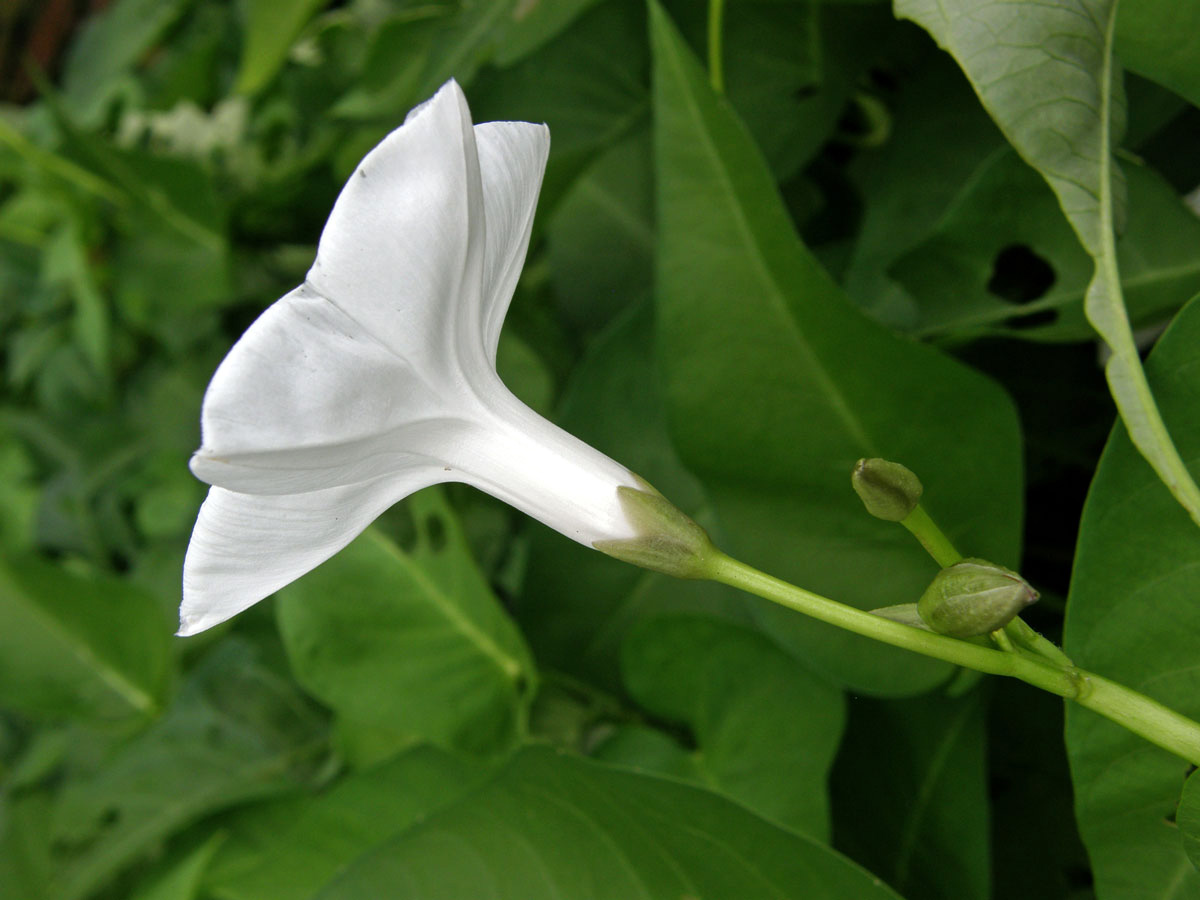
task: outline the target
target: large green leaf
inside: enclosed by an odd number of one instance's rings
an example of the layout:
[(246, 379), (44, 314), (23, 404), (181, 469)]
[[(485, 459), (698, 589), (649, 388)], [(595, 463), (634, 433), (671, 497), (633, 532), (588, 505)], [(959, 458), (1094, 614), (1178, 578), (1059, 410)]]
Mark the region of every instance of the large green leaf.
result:
[(960, 63), (986, 108), (1021, 156), (1045, 177), (1082, 244), (1096, 264), (1085, 298), (1085, 315), (1113, 352), (1105, 368), (1111, 391), (1133, 442), (1196, 522), (1200, 525), (1200, 491), (1168, 434), (1145, 379), (1125, 308), (1118, 266), (1115, 235), (1124, 228), (1126, 200), (1124, 178), (1112, 155), (1125, 127), (1125, 99), (1114, 47), (1116, 0), (1065, 0), (1055, 3), (1028, 0), (982, 3), (972, 0), (895, 0), (896, 14), (918, 22)]
[(418, 539), (410, 553), (403, 550), (377, 530), (370, 530), (319, 569), (282, 591), (278, 608), (281, 631), (297, 680), (347, 719), (400, 734), (479, 752), (499, 752), (520, 736), (535, 674), (522, 638), (494, 597), (469, 552), (455, 516), (438, 491), (424, 491), (408, 501)]
[(356, 858), (477, 786), (488, 770), (471, 766), (445, 753), (424, 747), (416, 748), (378, 766), (343, 779), (319, 796), (307, 798), (299, 807), (290, 799), (279, 804), (282, 816), (259, 834), (242, 830), (234, 819), (231, 836), (207, 882), (208, 890), (223, 900), (303, 900), (314, 895), (319, 889)]
[[(921, 336), (961, 337), (978, 334), (1019, 334), (1028, 338), (1052, 340), (1085, 340), (1091, 332), (1083, 312), (1083, 299), (1094, 267), (1057, 210), (1057, 201), (1042, 179), (1006, 148), (985, 161), (926, 240), (897, 262), (891, 272), (916, 298), (921, 310), (914, 331)], [(1143, 166), (1128, 165), (1130, 207), (1126, 231), (1117, 251), (1129, 316), (1135, 327), (1151, 325), (1167, 317), (1200, 287), (1200, 221), (1161, 177)], [(1048, 268), (1035, 272), (1026, 251), (1041, 259)]]
[(1200, 106), (1200, 65), (1195, 48), (1195, 36), (1200, 33), (1200, 3), (1195, 0), (1120, 0), (1117, 11), (1116, 32), (1116, 49), (1121, 62), (1134, 71), (1168, 87), (1189, 100), (1193, 105)]
[(861, 700), (851, 703), (849, 727), (836, 764), (833, 784), (835, 845), (907, 896), (941, 900), (985, 900), (990, 897), (988, 787), (984, 753), (985, 742), (983, 704), (978, 691), (959, 698), (932, 695), (919, 698), (883, 701)]
[(834, 687), (820, 680), (762, 636), (728, 622), (692, 616), (672, 616), (648, 621), (629, 635), (622, 649), (622, 671), (630, 695), (656, 716), (686, 725), (696, 740), (695, 766), (706, 787), (731, 797), (762, 816), (821, 840), (829, 837), (829, 815), (826, 781), (844, 724), (843, 696)]
[(823, 846), (768, 823), (731, 802), (703, 790), (664, 779), (615, 770), (546, 749), (534, 748), (522, 752), (494, 781), (362, 858), (317, 896), (322, 900), (378, 900), (491, 898), (495, 900), (561, 900), (565, 898), (737, 898), (743, 900), (816, 897), (866, 900), (896, 896), (870, 875)]
[[(1200, 541), (1191, 522), (1132, 445), (1122, 424), (1117, 425), (1101, 460), (1084, 509), (1067, 611), (1064, 648), (1081, 665), (1148, 695), (1190, 717), (1200, 717), (1200, 680), (1196, 635), (1200, 633), (1200, 606), (1196, 601), (1196, 573), (1200, 567)], [(1069, 705), (1066, 730), (1080, 830), (1091, 855), (1100, 897), (1200, 897), (1200, 877), (1183, 852), (1173, 816), (1189, 765), (1090, 711)], [(1147, 360), (1147, 375), (1183, 453), (1197, 471), (1200, 446), (1200, 300), (1193, 299), (1180, 314)]]
[(84, 577), (33, 557), (0, 559), (0, 704), (38, 716), (77, 716), (102, 720), (155, 715), (165, 703), (171, 672), (171, 629), (157, 600), (124, 581), (92, 572)]
[(159, 723), (120, 748), (92, 773), (68, 779), (56, 800), (51, 832), (54, 872), (50, 888), (55, 900), (74, 900), (90, 895), (120, 870), (157, 849), (165, 839), (219, 809), (291, 789), (310, 774), (313, 762), (326, 748), (323, 722), (292, 686), (267, 670), (246, 644), (228, 640), (212, 651), (189, 677), (177, 701)]
[[(1021, 518), (1019, 439), (1011, 403), (993, 383), (933, 350), (895, 337), (854, 308), (801, 243), (760, 154), (727, 104), (714, 97), (698, 64), (659, 8), (652, 5), (659, 226), (657, 296), (659, 343), (672, 434), (682, 459), (703, 481), (736, 556), (806, 588), (867, 609), (915, 600), (937, 569), (902, 529), (869, 517), (849, 487), (849, 474), (858, 457), (882, 456), (903, 462), (925, 479), (928, 510), (966, 553), (1014, 563)], [(770, 633), (812, 665), (845, 683), (873, 691), (901, 694), (926, 689), (949, 674), (945, 665), (883, 647), (764, 603), (756, 607)]]

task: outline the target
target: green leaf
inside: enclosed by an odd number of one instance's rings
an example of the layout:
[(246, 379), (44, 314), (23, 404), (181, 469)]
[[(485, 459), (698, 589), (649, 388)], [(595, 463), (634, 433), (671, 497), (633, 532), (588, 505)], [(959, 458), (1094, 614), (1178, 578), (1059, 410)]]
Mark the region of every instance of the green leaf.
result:
[(883, 701), (857, 700), (851, 705), (849, 727), (838, 758), (833, 785), (837, 846), (907, 896), (941, 900), (986, 900), (990, 896), (988, 786), (984, 754), (985, 739), (983, 705), (977, 692), (955, 699), (933, 695), (912, 699)]
[(371, 769), (346, 777), (320, 795), (306, 799), (299, 807), (291, 797), (278, 805), (286, 817), (264, 821), (272, 827), (258, 835), (244, 831), (234, 819), (230, 839), (215, 864), (212, 876), (207, 881), (208, 890), (223, 900), (297, 900), (310, 897), (359, 856), (476, 787), (488, 770), (469, 766), (457, 758), (431, 748), (416, 748)]
[(673, 616), (648, 621), (627, 637), (622, 648), (622, 670), (629, 693), (653, 715), (686, 725), (694, 735), (696, 767), (704, 785), (731, 798), (764, 817), (821, 840), (829, 837), (829, 815), (826, 781), (845, 721), (841, 692), (823, 682), (762, 636), (727, 622), (691, 616)]
[(171, 676), (171, 629), (157, 600), (121, 580), (95, 573), (80, 576), (32, 556), (0, 559), (0, 687), (0, 704), (37, 716), (76, 716), (101, 720), (154, 716), (165, 703)]
[(226, 838), (225, 833), (217, 832), (211, 836), (133, 894), (130, 900), (194, 900), (199, 894), (203, 877), (213, 857)]
[[(1200, 633), (1200, 608), (1195, 601), (1196, 572), (1200, 564), (1200, 545), (1193, 525), (1130, 442), (1125, 426), (1117, 424), (1102, 457), (1084, 509), (1067, 609), (1064, 648), (1080, 665), (1143, 693), (1190, 717), (1200, 717), (1200, 670), (1196, 665), (1196, 634)], [(1181, 760), (1095, 714), (1068, 704), (1066, 736), (1076, 794), (1079, 827), (1092, 859), (1099, 896), (1118, 896), (1122, 885), (1140, 885), (1141, 896), (1200, 897), (1200, 877), (1184, 854), (1172, 816), (1189, 767)], [(1148, 377), (1185, 458), (1200, 459), (1200, 345), (1200, 300), (1192, 299), (1161, 339), (1145, 365)]]
[(79, 37), (70, 46), (63, 73), (64, 100), (79, 123), (89, 128), (100, 124), (107, 102), (123, 88), (123, 79), (192, 4), (193, 0), (118, 0), (102, 13), (88, 20)]
[(1195, 106), (1200, 106), (1200, 64), (1197, 60), (1194, 38), (1200, 31), (1200, 4), (1193, 0), (1120, 0), (1117, 9), (1116, 32), (1116, 52), (1122, 63), (1132, 70), (1169, 88), (1187, 99)]
[(58, 853), (51, 889), (57, 900), (75, 900), (89, 895), (122, 869), (156, 849), (165, 838), (220, 809), (294, 788), (308, 774), (315, 757), (326, 749), (323, 724), (290, 684), (265, 669), (245, 643), (227, 639), (206, 657), (189, 678), (174, 705), (160, 722), (119, 749), (91, 775), (69, 780), (56, 800), (51, 845)]
[[(658, 7), (652, 6), (651, 31), (655, 54), (656, 138), (659, 230), (657, 299), (660, 361), (665, 374), (669, 419), (679, 456), (701, 478), (737, 557), (812, 591), (867, 609), (914, 601), (936, 573), (936, 567), (904, 531), (865, 514), (848, 481), (857, 458), (881, 456), (904, 463), (926, 482), (925, 505), (960, 548), (971, 554), (1015, 563), (1021, 515), (1018, 430), (1011, 404), (993, 383), (937, 352), (895, 337), (853, 307), (798, 239), (765, 163), (727, 104), (714, 97), (699, 66)], [(925, 690), (948, 675), (948, 667), (838, 631), (763, 602), (754, 607), (771, 636), (828, 676), (865, 690), (901, 694)]]
[(281, 592), (278, 607), (280, 628), (295, 676), (306, 688), (348, 720), (386, 727), (397, 734), (481, 753), (500, 752), (521, 736), (536, 673), (521, 636), (491, 592), (469, 552), (455, 516), (438, 491), (423, 491), (408, 501), (418, 538), (412, 552), (405, 552), (377, 530), (371, 530), (317, 570)]
[(1195, 868), (1200, 872), (1200, 779), (1194, 771), (1185, 783), (1176, 816), (1176, 822), (1179, 827), (1185, 853)]
[(235, 81), (234, 90), (238, 93), (253, 94), (265, 87), (281, 68), (294, 41), (315, 13), (325, 4), (326, 0), (240, 0), (243, 19), (243, 42), (240, 66)]
[[(1086, 340), (1092, 331), (1084, 316), (1083, 300), (1094, 267), (1057, 211), (1057, 201), (1040, 177), (1007, 148), (987, 159), (927, 239), (895, 264), (892, 273), (918, 301), (921, 315), (913, 330), (920, 336), (957, 337), (1006, 334), (1046, 340)], [(1126, 232), (1118, 246), (1121, 277), (1130, 319), (1134, 327), (1149, 326), (1165, 318), (1200, 288), (1200, 222), (1162, 177), (1143, 166), (1128, 165), (1129, 214)], [(1032, 273), (1027, 251), (1047, 265), (1041, 273)]]
[(1200, 491), (1168, 434), (1145, 379), (1122, 297), (1115, 233), (1124, 229), (1126, 200), (1124, 178), (1112, 155), (1125, 127), (1125, 99), (1114, 49), (1116, 0), (1072, 0), (1058, 4), (1030, 0), (981, 4), (968, 0), (894, 0), (897, 14), (920, 23), (961, 64), (983, 103), (1019, 154), (1045, 177), (1082, 244), (1096, 264), (1085, 298), (1085, 315), (1113, 352), (1106, 367), (1110, 390), (1133, 441), (1198, 525), (1200, 521)]
[(493, 782), (357, 861), (317, 897), (321, 900), (375, 900), (380, 897), (458, 900), (487, 897), (496, 900), (560, 900), (565, 897), (614, 898), (758, 898), (807, 897), (854, 900), (896, 897), (874, 878), (822, 845), (766, 822), (729, 801), (699, 789), (664, 779), (615, 770), (542, 748), (525, 749)]
[(846, 291), (857, 304), (880, 321), (906, 331), (913, 329), (919, 315), (915, 300), (890, 277), (889, 266), (923, 239), (977, 168), (1004, 141), (955, 65), (933, 47), (922, 56), (922, 65), (899, 86), (890, 138), (877, 152), (870, 166), (864, 168), (860, 186), (866, 207), (843, 283)]

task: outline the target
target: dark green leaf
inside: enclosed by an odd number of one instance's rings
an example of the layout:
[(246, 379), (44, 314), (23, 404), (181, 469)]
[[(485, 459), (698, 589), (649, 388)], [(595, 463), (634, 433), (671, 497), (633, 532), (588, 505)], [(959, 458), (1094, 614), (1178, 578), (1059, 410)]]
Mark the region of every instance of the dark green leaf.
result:
[(652, 714), (687, 726), (696, 739), (695, 764), (702, 784), (734, 799), (760, 815), (818, 839), (828, 839), (829, 817), (826, 782), (845, 719), (841, 694), (760, 635), (727, 622), (690, 616), (674, 616), (648, 621), (627, 637), (622, 649), (622, 671), (629, 693)]
[(234, 89), (241, 93), (255, 93), (262, 89), (276, 74), (282, 66), (293, 43), (305, 25), (319, 8), (324, 5), (325, 0), (240, 0), (244, 23), (241, 61)]
[[(1057, 201), (1038, 175), (1011, 152), (1002, 150), (983, 164), (926, 241), (900, 260), (891, 272), (917, 298), (921, 316), (914, 330), (925, 337), (1012, 333), (1038, 339), (1084, 340), (1092, 333), (1083, 313), (1083, 300), (1092, 272), (1092, 264), (1057, 211)], [(1141, 166), (1126, 165), (1130, 203), (1126, 231), (1116, 247), (1128, 313), (1135, 328), (1162, 320), (1200, 287), (1200, 220), (1156, 173)]]
[(1162, 84), (1188, 99), (1193, 105), (1200, 106), (1200, 64), (1195, 51), (1194, 38), (1200, 31), (1200, 4), (1192, 0), (1121, 0), (1117, 7), (1116, 38), (1117, 53), (1123, 64), (1136, 72)]
[(51, 889), (57, 900), (76, 900), (92, 893), (120, 870), (154, 849), (162, 840), (214, 811), (293, 788), (325, 747), (323, 725), (292, 687), (266, 670), (244, 643), (227, 641), (214, 650), (192, 674), (165, 719), (124, 746), (92, 774), (69, 781), (56, 801), (52, 835), (57, 856)]
[(1176, 817), (1176, 822), (1180, 830), (1185, 852), (1195, 868), (1200, 871), (1200, 779), (1194, 771), (1185, 783)]
[(287, 814), (268, 831), (258, 835), (243, 832), (234, 821), (230, 839), (216, 863), (213, 876), (207, 880), (208, 889), (223, 900), (299, 900), (310, 897), (358, 857), (476, 787), (488, 770), (471, 768), (454, 757), (429, 748), (417, 748), (367, 771), (348, 776), (321, 794), (298, 805), (290, 799), (280, 807)]
[(983, 706), (978, 691), (957, 699), (938, 696), (886, 701), (857, 700), (851, 703), (848, 732), (835, 768), (835, 843), (839, 848), (907, 896), (932, 900), (986, 900), (990, 896), (988, 788), (984, 754), (985, 745)]
[(165, 703), (171, 672), (171, 629), (157, 600), (125, 582), (93, 572), (80, 575), (33, 557), (0, 559), (0, 688), (0, 703), (39, 716), (73, 715), (104, 720), (155, 715)]
[[(1200, 631), (1200, 608), (1195, 601), (1196, 570), (1200, 565), (1200, 547), (1193, 523), (1130, 443), (1123, 425), (1117, 425), (1101, 460), (1084, 509), (1067, 610), (1064, 648), (1080, 665), (1141, 692), (1190, 717), (1200, 717), (1200, 670), (1196, 665), (1196, 636)], [(1200, 897), (1200, 878), (1183, 851), (1173, 816), (1189, 765), (1092, 712), (1068, 704), (1066, 730), (1080, 831), (1091, 855), (1099, 896), (1122, 896), (1123, 885), (1139, 885), (1140, 897)], [(1163, 336), (1146, 363), (1147, 375), (1185, 459), (1200, 459), (1200, 338), (1200, 301), (1193, 299)]]
[(522, 638), (496, 600), (471, 557), (452, 511), (437, 491), (424, 491), (408, 501), (419, 540), (410, 553), (402, 550), (377, 530), (370, 530), (323, 566), (281, 592), (278, 608), (280, 628), (296, 677), (305, 687), (348, 720), (384, 727), (395, 733), (483, 753), (502, 751), (521, 735), (535, 674)]
[[(700, 68), (657, 7), (652, 7), (656, 94), (656, 143), (660, 233), (658, 263), (659, 352), (667, 383), (667, 405), (675, 443), (686, 464), (702, 477), (736, 556), (806, 588), (867, 609), (914, 601), (937, 570), (903, 530), (867, 516), (850, 488), (849, 474), (857, 458), (879, 456), (901, 462), (925, 481), (927, 509), (966, 553), (1014, 563), (1021, 512), (1017, 423), (1010, 403), (992, 383), (935, 351), (894, 337), (853, 308), (798, 239), (761, 156), (728, 106), (714, 97)], [(921, 691), (947, 676), (948, 668), (832, 629), (764, 603), (756, 608), (772, 635), (825, 674), (864, 689), (899, 694)]]
[(459, 900), (485, 897), (501, 900), (560, 900), (566, 897), (620, 898), (757, 898), (810, 897), (853, 900), (896, 897), (875, 879), (825, 847), (763, 821), (733, 803), (699, 789), (663, 779), (619, 771), (544, 749), (534, 748), (523, 752), (493, 782), (362, 858), (317, 896), (322, 900), (376, 900), (381, 897)]

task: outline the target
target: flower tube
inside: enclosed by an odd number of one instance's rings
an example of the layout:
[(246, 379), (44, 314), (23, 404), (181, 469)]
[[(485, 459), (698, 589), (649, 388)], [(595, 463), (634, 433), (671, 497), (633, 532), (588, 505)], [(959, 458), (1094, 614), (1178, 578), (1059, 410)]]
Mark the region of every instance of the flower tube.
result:
[(462, 89), (451, 80), (364, 158), (335, 202), (306, 281), (274, 304), (247, 330), (216, 371), (202, 403), (202, 446), (190, 462), (194, 474), (213, 486), (199, 514), (184, 564), (180, 635), (193, 634), (224, 621), (309, 571), (342, 549), (385, 509), (420, 488), (446, 481), (463, 481), (491, 494), (581, 543), (617, 554), (647, 537), (647, 514), (630, 505), (630, 497), (657, 497), (635, 474), (528, 409), (501, 382), (494, 367), (499, 332), (524, 262), (549, 146), (547, 127), (518, 121), (473, 125)]

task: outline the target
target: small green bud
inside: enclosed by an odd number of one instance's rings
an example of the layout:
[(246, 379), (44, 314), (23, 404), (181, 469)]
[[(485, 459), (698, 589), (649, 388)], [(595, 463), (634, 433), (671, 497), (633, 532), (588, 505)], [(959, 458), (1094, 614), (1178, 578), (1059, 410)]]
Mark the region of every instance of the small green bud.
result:
[(920, 616), (917, 603), (907, 603), (878, 608), (870, 610), (871, 614), (893, 621), (926, 631), (933, 631), (930, 627)]
[(711, 560), (719, 554), (705, 530), (643, 480), (641, 489), (622, 486), (617, 489), (621, 506), (640, 533), (631, 539), (596, 541), (592, 546), (606, 554), (642, 567), (680, 578), (709, 578), (711, 573)]
[(879, 458), (859, 459), (852, 473), (852, 486), (871, 515), (889, 521), (902, 521), (917, 507), (924, 487), (915, 474), (903, 465)]
[(968, 637), (986, 634), (1004, 627), (1026, 607), (1036, 601), (1039, 595), (1018, 573), (981, 559), (966, 559), (941, 570), (919, 600), (918, 609), (921, 617), (934, 631), (956, 637)]

